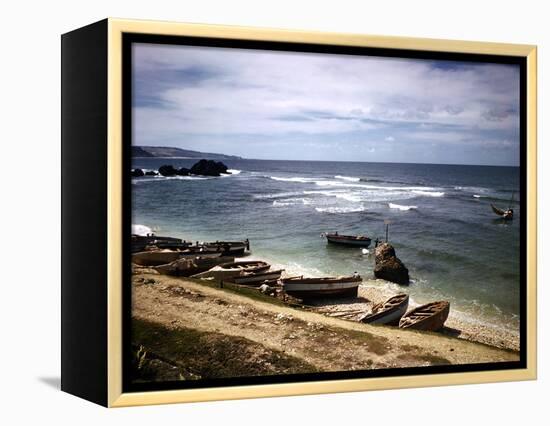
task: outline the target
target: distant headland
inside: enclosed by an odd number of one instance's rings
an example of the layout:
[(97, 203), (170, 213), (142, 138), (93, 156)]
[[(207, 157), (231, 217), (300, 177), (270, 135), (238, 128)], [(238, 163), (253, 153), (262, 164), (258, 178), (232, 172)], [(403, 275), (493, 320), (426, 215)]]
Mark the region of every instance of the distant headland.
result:
[(192, 159), (196, 158), (200, 159), (205, 158), (212, 159), (231, 160), (242, 159), (242, 157), (217, 153), (209, 153), (190, 150), (173, 147), (141, 146), (132, 146), (132, 157), (137, 158), (188, 158)]

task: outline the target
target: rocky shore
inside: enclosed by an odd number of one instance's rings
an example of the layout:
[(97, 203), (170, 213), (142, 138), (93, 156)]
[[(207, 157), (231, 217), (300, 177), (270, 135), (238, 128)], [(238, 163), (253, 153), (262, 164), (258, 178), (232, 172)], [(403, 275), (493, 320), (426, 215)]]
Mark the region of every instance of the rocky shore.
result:
[(147, 176), (161, 176), (165, 177), (180, 176), (201, 176), (218, 177), (224, 174), (230, 174), (226, 165), (220, 161), (201, 159), (190, 168), (176, 168), (172, 165), (161, 165), (157, 171), (152, 170), (146, 171), (139, 168), (133, 169), (131, 172), (131, 176), (137, 178)]

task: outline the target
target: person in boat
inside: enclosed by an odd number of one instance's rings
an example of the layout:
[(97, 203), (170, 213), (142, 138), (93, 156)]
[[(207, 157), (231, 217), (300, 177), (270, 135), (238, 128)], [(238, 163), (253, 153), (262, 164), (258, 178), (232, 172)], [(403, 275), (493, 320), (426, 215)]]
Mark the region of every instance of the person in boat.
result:
[(356, 270), (353, 274), (354, 279), (355, 278), (359, 278), (360, 276)]
[(377, 248), (379, 244), (379, 240), (377, 237), (375, 240), (375, 248)]

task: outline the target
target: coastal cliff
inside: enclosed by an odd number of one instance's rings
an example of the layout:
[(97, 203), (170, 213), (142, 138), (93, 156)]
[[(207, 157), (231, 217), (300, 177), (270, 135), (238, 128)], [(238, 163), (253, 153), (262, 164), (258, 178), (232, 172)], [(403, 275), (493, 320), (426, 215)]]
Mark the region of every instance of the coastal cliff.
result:
[(132, 146), (132, 157), (137, 158), (175, 158), (202, 159), (200, 158), (223, 160), (235, 160), (242, 159), (242, 157), (232, 155), (217, 153), (213, 153), (196, 151), (174, 147), (148, 146)]

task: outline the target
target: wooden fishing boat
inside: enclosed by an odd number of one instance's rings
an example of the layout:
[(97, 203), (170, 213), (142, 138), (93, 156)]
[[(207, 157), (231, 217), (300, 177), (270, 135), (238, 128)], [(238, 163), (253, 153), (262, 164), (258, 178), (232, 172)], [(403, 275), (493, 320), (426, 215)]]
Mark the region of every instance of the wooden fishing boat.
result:
[(181, 252), (177, 251), (169, 250), (157, 250), (155, 251), (145, 251), (132, 254), (132, 262), (139, 265), (144, 266), (155, 266), (169, 263), (175, 261), (181, 257)]
[(266, 281), (278, 280), (284, 270), (282, 269), (280, 270), (271, 271), (255, 272), (244, 272), (239, 275), (234, 277), (233, 280), (234, 283), (244, 285), (249, 285), (253, 286), (260, 285)]
[(189, 250), (182, 251), (174, 250), (153, 250), (149, 251), (145, 251), (132, 254), (132, 262), (142, 266), (157, 266), (167, 264), (182, 258), (186, 258), (191, 259), (199, 256), (203, 258), (217, 258), (222, 256), (222, 252), (214, 252), (214, 253)]
[(513, 209), (509, 208), (507, 210), (503, 210), (491, 204), (491, 207), (494, 213), (501, 217), (502, 219), (507, 220), (512, 220), (513, 218)]
[(269, 270), (270, 266), (268, 263), (261, 261), (241, 261), (239, 262), (232, 262), (220, 264), (205, 272), (193, 276), (196, 278), (201, 278), (206, 279), (213, 278), (219, 281), (230, 281), (246, 272), (260, 273)]
[(305, 299), (323, 297), (352, 296), (357, 297), (358, 287), (362, 280), (358, 274), (353, 276), (315, 278), (292, 277), (282, 279), (283, 290), (288, 294), (294, 297)]
[(366, 236), (358, 235), (341, 235), (336, 232), (334, 233), (325, 233), (324, 235), (326, 238), (328, 243), (335, 244), (351, 246), (368, 248), (371, 243), (371, 238)]
[(151, 235), (143, 236), (135, 234), (131, 236), (131, 245), (133, 253), (153, 249), (184, 249), (192, 245), (192, 243), (178, 238)]
[(442, 328), (450, 312), (450, 303), (446, 301), (439, 301), (426, 304), (413, 309), (402, 317), (399, 323), (399, 328), (406, 328), (429, 331), (436, 331)]
[(221, 252), (225, 255), (237, 256), (241, 256), (250, 250), (250, 244), (248, 239), (242, 241), (223, 241), (207, 242), (199, 246), (203, 247), (205, 250), (210, 251)]
[(233, 262), (219, 265), (220, 268), (227, 270), (231, 270), (257, 273), (262, 272), (269, 270), (271, 265), (266, 262), (262, 261), (240, 261), (236, 262)]
[(406, 294), (398, 294), (381, 303), (375, 305), (370, 313), (360, 318), (360, 321), (364, 323), (375, 324), (394, 325), (398, 325), (401, 318), (406, 312), (409, 304), (409, 296)]
[(156, 266), (154, 269), (161, 274), (165, 275), (180, 276), (188, 277), (197, 274), (204, 272), (220, 264), (234, 261), (234, 258), (228, 257), (202, 257), (198, 256), (193, 258), (180, 258), (168, 264)]
[(504, 210), (497, 207), (492, 204), (491, 205), (493, 212), (499, 216), (504, 220), (512, 220), (513, 218), (514, 212), (512, 208), (511, 207), (513, 203), (514, 199), (514, 194), (513, 192), (509, 203), (508, 209)]

